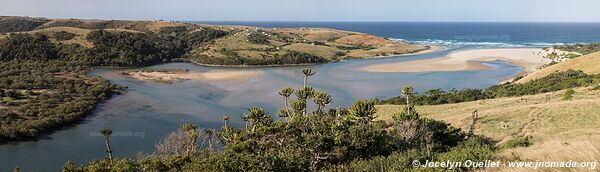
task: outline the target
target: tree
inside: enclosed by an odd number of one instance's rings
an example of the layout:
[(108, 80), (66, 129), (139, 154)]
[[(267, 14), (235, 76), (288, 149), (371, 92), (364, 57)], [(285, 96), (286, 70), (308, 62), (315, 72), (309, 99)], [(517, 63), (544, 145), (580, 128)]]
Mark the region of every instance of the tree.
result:
[(308, 68), (304, 68), (306, 69), (302, 69), (302, 73), (304, 74), (304, 87), (307, 87), (308, 82), (307, 84), (308, 78), (309, 76), (313, 76), (315, 73), (312, 69)]
[(214, 137), (216, 132), (214, 128), (210, 128), (205, 130), (206, 133), (208, 138), (207, 137), (208, 145), (208, 150), (211, 151), (213, 150), (213, 143)]
[(188, 123), (186, 123), (181, 125), (181, 130), (185, 132), (187, 137), (188, 142), (186, 142), (188, 146), (186, 146), (186, 150), (185, 155), (188, 156), (195, 152), (198, 138), (199, 138), (198, 127), (196, 124)]
[(288, 117), (290, 115), (289, 112), (290, 111), (289, 106), (289, 98), (294, 91), (293, 89), (289, 87), (285, 87), (279, 92), (279, 96), (280, 95), (284, 97), (285, 111), (282, 115), (281, 117)]
[(307, 99), (311, 98), (312, 95), (314, 90), (313, 89), (312, 87), (303, 87), (303, 88), (296, 91), (295, 93), (298, 99), (304, 101), (305, 107), (302, 113), (304, 115), (306, 115), (306, 111)]
[(294, 115), (292, 117), (296, 115), (298, 115), (303, 114), (306, 108), (306, 101), (297, 99), (299, 100), (294, 100), (290, 101), (290, 105), (291, 109), (292, 110)]
[(228, 128), (228, 122), (230, 117), (228, 116), (230, 115), (223, 115), (222, 120), (223, 118), (224, 124), (224, 128)]
[(242, 116), (242, 119), (247, 122), (247, 126), (248, 128), (248, 123), (251, 128), (251, 132), (255, 132), (256, 128), (259, 126), (266, 125), (270, 125), (271, 122), (272, 124), (272, 120), (268, 113), (263, 110), (265, 109), (258, 107), (254, 107), (250, 109), (249, 109), (247, 113)]
[(317, 105), (317, 109), (316, 112), (320, 114), (322, 114), (325, 106), (330, 104), (332, 101), (331, 95), (324, 91), (322, 91), (316, 90), (318, 91), (314, 91), (312, 96), (313, 98), (314, 103)]
[(406, 100), (406, 111), (408, 116), (411, 116), (411, 112), (413, 111), (414, 107), (415, 106), (411, 103), (413, 95), (416, 94), (413, 91), (413, 90), (412, 86), (406, 86), (402, 88), (401, 93), (405, 96)]
[(106, 152), (108, 156), (109, 161), (112, 161), (113, 158), (112, 153), (113, 152), (110, 146), (109, 140), (109, 136), (111, 136), (113, 132), (110, 128), (104, 128), (100, 130), (100, 133), (104, 136), (106, 149)]
[(368, 124), (369, 123), (375, 118), (375, 112), (376, 114), (377, 110), (375, 107), (375, 101), (371, 100), (357, 100), (349, 109), (348, 108), (350, 117), (356, 122), (364, 124)]

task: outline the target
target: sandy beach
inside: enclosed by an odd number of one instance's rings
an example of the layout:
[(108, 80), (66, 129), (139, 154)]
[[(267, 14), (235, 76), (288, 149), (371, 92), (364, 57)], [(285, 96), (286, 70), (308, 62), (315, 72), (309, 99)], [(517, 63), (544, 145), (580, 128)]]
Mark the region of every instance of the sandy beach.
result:
[(362, 68), (362, 70), (372, 72), (431, 72), (452, 71), (475, 70), (486, 70), (491, 68), (483, 64), (480, 62), (502, 60), (518, 66), (524, 69), (524, 73), (530, 73), (536, 70), (543, 65), (551, 62), (551, 59), (543, 58), (551, 51), (547, 51), (540, 48), (504, 48), (500, 49), (487, 49), (467, 50), (454, 52), (445, 57), (410, 61), (396, 63), (372, 65)]
[(181, 82), (187, 80), (208, 80), (212, 81), (227, 80), (242, 80), (258, 76), (262, 73), (258, 71), (214, 71), (204, 72), (182, 71), (126, 71), (122, 74), (141, 80), (146, 80), (164, 83), (174, 83)]

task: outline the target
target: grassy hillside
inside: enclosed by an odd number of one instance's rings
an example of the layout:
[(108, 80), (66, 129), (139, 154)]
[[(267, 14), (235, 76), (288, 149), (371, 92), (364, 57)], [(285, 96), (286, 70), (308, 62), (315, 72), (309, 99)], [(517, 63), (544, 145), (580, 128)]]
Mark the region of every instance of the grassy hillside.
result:
[[(266, 28), (243, 26), (206, 25), (176, 22), (154, 21), (91, 20), (71, 19), (53, 19), (18, 17), (0, 17), (0, 42), (13, 33), (40, 34), (46, 35), (52, 42), (84, 47), (75, 51), (79, 52), (86, 51), (85, 48), (92, 49), (97, 48), (88, 35), (98, 30), (117, 32), (135, 33), (133, 36), (124, 36), (138, 39), (149, 36), (152, 42), (169, 42), (180, 48), (174, 57), (162, 57), (167, 60), (181, 58), (188, 59), (199, 64), (214, 65), (277, 65), (323, 63), (342, 59), (357, 58), (364, 58), (411, 53), (420, 51), (430, 48), (426, 46), (409, 44), (404, 42), (393, 41), (371, 35), (361, 33), (321, 28)], [(115, 50), (117, 54), (130, 54), (122, 50)], [(119, 57), (123, 59), (132, 59), (132, 57)], [(154, 57), (134, 57), (140, 59)], [(101, 65), (112, 65), (115, 63), (109, 63)], [(140, 36), (135, 34), (142, 34), (147, 36)], [(127, 64), (120, 61), (119, 64)], [(158, 45), (164, 47), (169, 45)], [(184, 42), (180, 47), (180, 42)]]
[[(572, 100), (563, 100), (564, 91), (560, 91), (528, 96), (492, 99), (453, 104), (426, 106), (418, 106), (417, 111), (422, 115), (438, 120), (445, 121), (458, 128), (467, 129), (471, 120), (471, 114), (473, 110), (478, 110), (479, 118), (475, 128), (475, 134), (480, 134), (492, 138), (500, 145), (516, 137), (531, 136), (533, 145), (527, 147), (507, 149), (501, 152), (507, 158), (514, 158), (513, 154), (524, 160), (573, 160), (588, 161), (600, 158), (600, 125), (596, 122), (600, 120), (600, 90), (592, 90), (592, 88), (576, 88)], [(379, 120), (391, 121), (393, 113), (403, 109), (402, 105), (380, 105), (377, 114)]]
[(596, 74), (600, 73), (600, 66), (597, 64), (600, 64), (600, 52), (598, 52), (589, 54), (563, 62), (550, 66), (544, 68), (526, 76), (523, 78), (517, 81), (517, 83), (525, 83), (538, 78), (541, 78), (557, 71), (565, 71), (571, 69), (580, 70), (587, 74)]

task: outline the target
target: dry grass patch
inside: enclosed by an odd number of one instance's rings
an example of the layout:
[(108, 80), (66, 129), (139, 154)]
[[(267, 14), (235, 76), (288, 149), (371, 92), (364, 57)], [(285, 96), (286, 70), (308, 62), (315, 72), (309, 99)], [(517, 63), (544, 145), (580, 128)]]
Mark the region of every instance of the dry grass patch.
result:
[(563, 62), (544, 68), (526, 76), (523, 78), (517, 81), (517, 83), (524, 83), (535, 79), (544, 77), (557, 71), (565, 71), (569, 69), (580, 70), (587, 74), (596, 74), (600, 73), (600, 58), (600, 52), (596, 52)]
[[(475, 133), (487, 136), (497, 141), (501, 144), (511, 138), (518, 136), (532, 136), (533, 145), (529, 147), (508, 149), (504, 151), (502, 155), (510, 155), (514, 152), (518, 156), (526, 159), (547, 158), (543, 160), (565, 160), (560, 157), (586, 159), (591, 152), (598, 160), (598, 154), (600, 139), (600, 126), (598, 122), (600, 118), (600, 91), (587, 88), (577, 88), (572, 100), (562, 100), (563, 91), (527, 96), (492, 99), (453, 104), (426, 106), (417, 106), (417, 111), (422, 115), (447, 122), (456, 127), (466, 130), (471, 119), (471, 112), (477, 108), (480, 117), (476, 125)], [(390, 120), (393, 113), (403, 110), (403, 106), (395, 105), (380, 105), (378, 109), (378, 120)], [(569, 156), (561, 155), (570, 151)], [(571, 143), (572, 145), (560, 145), (563, 143)]]
[(298, 43), (294, 44), (283, 47), (283, 49), (291, 50), (301, 52), (307, 53), (323, 57), (334, 57), (336, 52), (342, 52), (341, 50), (332, 47), (320, 45), (314, 45), (302, 43)]

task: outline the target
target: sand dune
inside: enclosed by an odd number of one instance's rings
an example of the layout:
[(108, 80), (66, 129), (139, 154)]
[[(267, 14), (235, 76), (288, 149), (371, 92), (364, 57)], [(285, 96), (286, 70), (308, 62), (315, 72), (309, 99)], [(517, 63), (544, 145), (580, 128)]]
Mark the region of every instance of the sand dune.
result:
[(491, 61), (502, 60), (519, 66), (523, 68), (525, 73), (530, 73), (536, 70), (543, 65), (551, 62), (551, 60), (543, 57), (551, 52), (542, 49), (534, 48), (505, 48), (501, 49), (483, 49), (459, 51), (450, 54), (446, 57), (409, 61), (396, 63), (372, 65), (362, 68), (362, 70), (372, 72), (429, 72), (452, 71), (475, 70), (486, 70), (491, 67), (482, 64), (483, 61)]

